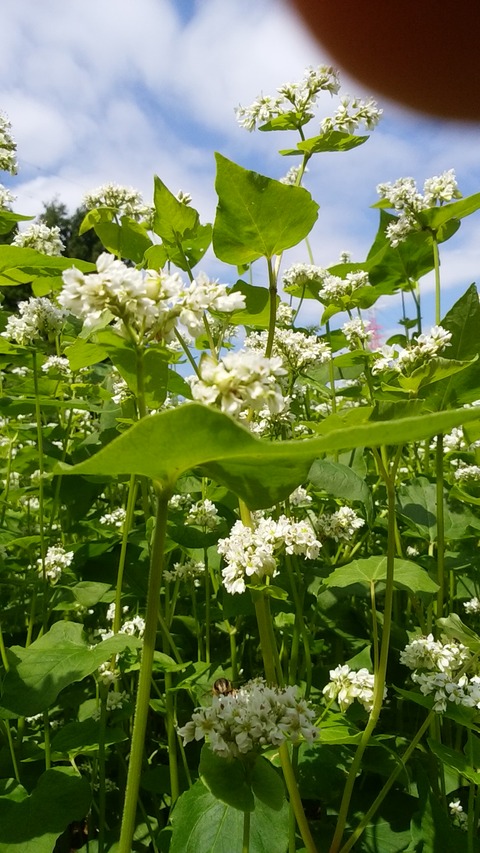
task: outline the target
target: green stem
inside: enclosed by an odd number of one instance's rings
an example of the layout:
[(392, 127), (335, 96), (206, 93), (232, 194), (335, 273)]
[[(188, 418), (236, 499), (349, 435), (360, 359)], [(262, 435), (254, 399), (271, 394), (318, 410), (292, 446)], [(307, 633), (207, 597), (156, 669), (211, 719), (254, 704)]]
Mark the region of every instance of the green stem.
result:
[(166, 532), (169, 493), (156, 482), (155, 487), (157, 494), (157, 509), (148, 586), (145, 627), (136, 702), (134, 722), (121, 832), (118, 853), (131, 853), (136, 820), (136, 812), (149, 707), (151, 683), (160, 601), (160, 592), (162, 577), (163, 555)]
[(440, 270), (440, 264), (439, 251), (436, 232), (432, 232), (432, 243), (434, 262), (435, 290), (435, 321), (436, 325), (439, 325), (441, 321), (441, 293)]
[(267, 258), (268, 273), (269, 281), (269, 324), (267, 342), (265, 352), (265, 357), (270, 358), (272, 354), (274, 339), (276, 324), (277, 302), (277, 279), (273, 268), (271, 259)]
[(120, 631), (122, 614), (121, 609), (122, 591), (124, 571), (125, 567), (128, 541), (128, 536), (132, 526), (138, 484), (135, 478), (135, 474), (132, 474), (129, 481), (127, 503), (125, 520), (123, 526), (121, 548), (117, 572), (117, 579), (115, 601), (115, 612), (113, 626), (113, 630), (116, 635)]
[(243, 830), (242, 853), (249, 853), (250, 847), (250, 831), (251, 813), (248, 811), (244, 811)]
[(395, 543), (395, 475), (402, 449), (398, 447), (395, 459), (389, 472), (387, 460), (373, 448), (373, 452), (386, 486), (388, 506), (388, 530), (386, 580), (383, 629), (378, 669), (375, 675), (374, 685), (373, 704), (366, 727), (363, 732), (354, 757), (347, 779), (340, 807), (337, 824), (329, 853), (338, 853), (342, 840), (346, 825), (350, 803), (357, 776), (360, 771), (363, 756), (379, 718), (383, 703), (392, 619)]
[(279, 748), (279, 754), (283, 773), (290, 800), (301, 836), (307, 853), (317, 853), (317, 849), (311, 834), (304, 810), (290, 757), (287, 743), (283, 742)]
[(172, 674), (169, 672), (165, 672), (165, 691), (166, 721), (168, 752), (170, 782), (171, 796), (171, 806), (173, 806), (179, 796), (180, 791), (179, 784), (177, 744), (177, 739), (175, 721), (174, 694), (172, 691)]
[(106, 805), (106, 793), (105, 776), (106, 752), (105, 747), (106, 731), (107, 709), (107, 701), (108, 687), (102, 685), (100, 689), (100, 732), (98, 754), (98, 766), (99, 800), (98, 804), (99, 820), (98, 843), (98, 853), (104, 853), (105, 841)]
[(404, 753), (401, 757), (397, 766), (356, 828), (346, 843), (341, 849), (340, 853), (348, 853), (363, 833), (393, 785), (395, 781), (403, 770), (415, 748), (429, 727), (435, 712), (431, 710), (422, 725)]
[(441, 618), (443, 614), (445, 587), (445, 535), (444, 512), (443, 442), (443, 434), (437, 435), (436, 456), (436, 511), (437, 533), (437, 581), (439, 585), (437, 596), (437, 605), (436, 612), (437, 618)]
[[(312, 664), (310, 648), (310, 642), (307, 628), (305, 622), (303, 610), (303, 603), (297, 587), (295, 575), (292, 564), (292, 559), (290, 555), (286, 555), (286, 566), (295, 607), (296, 615), (296, 624), (297, 635), (299, 631), (301, 637), (304, 651), (306, 672), (305, 677), (306, 683), (305, 694), (305, 698), (309, 698), (312, 681)], [(296, 669), (293, 668), (292, 662), (290, 662), (290, 683), (296, 683)]]

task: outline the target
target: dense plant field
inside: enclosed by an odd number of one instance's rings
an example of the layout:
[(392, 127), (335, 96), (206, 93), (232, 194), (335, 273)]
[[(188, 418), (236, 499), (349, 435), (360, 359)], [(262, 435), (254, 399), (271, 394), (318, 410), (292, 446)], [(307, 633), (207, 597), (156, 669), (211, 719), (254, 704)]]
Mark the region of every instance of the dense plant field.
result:
[[(474, 284), (442, 317), (439, 252), (467, 216), (480, 209), (480, 193), (463, 199), (452, 170), (426, 180), (421, 191), (410, 177), (378, 186), (379, 226), (366, 260), (354, 263), (346, 253), (333, 268), (315, 265), (307, 238), (317, 219), (318, 206), (302, 183), (308, 162), (319, 153), (348, 151), (366, 142), (381, 114), (373, 100), (339, 98), (332, 118), (315, 119), (316, 106), (339, 94), (337, 73), (323, 66), (237, 113), (246, 130), (283, 131), (285, 163), (294, 163), (283, 181), (273, 180), (216, 155), (218, 204), (214, 224), (202, 224), (188, 194), (175, 195), (156, 176), (152, 208), (133, 190), (109, 184), (87, 195), (83, 232), (93, 228), (105, 248), (95, 264), (64, 258), (57, 230), (31, 224), (0, 248), (0, 283), (4, 295), (28, 284), (32, 295), (1, 315), (0, 560), (0, 853), (151, 850), (157, 853), (231, 853), (479, 851), (480, 667), (478, 542), (480, 538), (480, 306)], [(368, 314), (378, 299), (401, 292), (404, 312), (399, 333), (382, 345)], [(434, 271), (436, 291), (435, 326), (422, 328), (422, 277)], [(0, 118), (0, 168), (15, 173), (15, 147), (7, 117)], [(12, 211), (13, 197), (1, 188), (0, 231), (6, 235), (24, 218)], [(202, 260), (212, 244), (229, 286), (202, 273)], [(300, 321), (305, 303), (318, 308), (319, 326), (306, 328)], [(299, 262), (287, 267), (282, 254), (297, 245)]]

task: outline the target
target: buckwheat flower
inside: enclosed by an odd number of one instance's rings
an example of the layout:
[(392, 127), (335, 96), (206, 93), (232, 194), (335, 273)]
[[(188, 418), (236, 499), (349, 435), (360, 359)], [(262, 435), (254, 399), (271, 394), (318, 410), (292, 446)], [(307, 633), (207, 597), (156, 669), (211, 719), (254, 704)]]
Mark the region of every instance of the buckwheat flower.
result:
[(480, 602), (479, 598), (475, 596), (471, 599), (463, 604), (464, 608), (467, 613), (480, 613)]
[[(109, 604), (106, 615), (106, 621), (113, 622), (115, 618), (116, 606), (115, 601)], [(127, 614), (129, 609), (126, 605), (122, 607), (122, 614)]]
[(204, 320), (205, 311), (212, 311), (230, 313), (240, 310), (244, 310), (246, 306), (244, 294), (237, 292), (227, 293), (227, 286), (211, 280), (205, 273), (199, 273), (191, 283), (189, 287), (184, 289), (180, 295), (179, 301), (180, 313), (179, 319), (193, 337), (197, 337), (205, 331)]
[(321, 133), (328, 133), (336, 130), (352, 134), (356, 130), (362, 125), (369, 130), (375, 128), (379, 121), (383, 112), (378, 106), (375, 100), (371, 97), (365, 100), (347, 95), (340, 98), (340, 103), (333, 117), (324, 119), (321, 124)]
[(282, 538), (285, 544), (285, 550), (287, 554), (298, 554), (303, 555), (308, 559), (316, 559), (322, 546), (320, 541), (316, 537), (315, 533), (310, 522), (306, 519), (299, 521), (295, 521), (284, 516), (280, 516), (278, 520), (276, 533), (277, 539)]
[(327, 274), (323, 281), (323, 285), (319, 293), (319, 298), (323, 301), (337, 301), (350, 296), (361, 287), (370, 286), (368, 273), (361, 271), (347, 273), (345, 278), (343, 279), (338, 276)]
[[(107, 695), (106, 702), (106, 708), (107, 712), (122, 709), (125, 703), (127, 703), (130, 699), (129, 693), (128, 695), (126, 691), (121, 691), (110, 690)], [(100, 720), (100, 709), (96, 709), (91, 713), (94, 720)]]
[(188, 509), (192, 506), (193, 502), (191, 497), (187, 494), (173, 494), (169, 501), (169, 505), (171, 509), (176, 510)]
[(141, 219), (149, 215), (151, 210), (143, 201), (142, 194), (133, 188), (112, 183), (107, 183), (85, 194), (83, 198), (83, 204), (88, 210), (100, 207), (105, 207), (114, 208), (118, 216), (124, 215), (137, 220)]
[(443, 439), (443, 443), (445, 451), (451, 451), (460, 449), (465, 445), (464, 435), (463, 431), (461, 427), (454, 427), (450, 433), (444, 435)]
[(390, 206), (397, 210), (418, 211), (425, 209), (426, 205), (422, 195), (418, 191), (415, 180), (410, 177), (399, 179), (393, 183), (380, 183), (377, 187), (377, 192), (381, 198), (389, 202)]
[(358, 343), (365, 343), (370, 340), (373, 334), (373, 330), (369, 328), (369, 321), (365, 322), (359, 318), (355, 318), (355, 319), (348, 321), (342, 326), (342, 330), (349, 344), (358, 345)]
[(427, 206), (431, 207), (451, 201), (463, 197), (458, 188), (454, 169), (450, 169), (437, 176), (426, 179), (424, 183), (424, 200)]
[(0, 112), (0, 170), (8, 172), (14, 176), (17, 172), (18, 166), (16, 158), (16, 144), (11, 133), (11, 124), (5, 113)]
[(98, 680), (103, 684), (107, 686), (113, 684), (119, 675), (118, 671), (110, 668), (111, 666), (110, 662), (106, 662), (101, 664), (98, 668), (97, 673)]
[(101, 525), (113, 527), (118, 529), (122, 527), (126, 517), (126, 512), (124, 508), (118, 507), (112, 511), (104, 514), (100, 517), (99, 521)]
[(182, 563), (178, 562), (174, 563), (172, 569), (164, 569), (163, 575), (166, 581), (173, 582), (177, 581), (184, 582), (192, 580), (197, 581), (205, 572), (205, 563), (202, 561), (196, 561), (192, 559), (189, 559)]
[(259, 754), (266, 749), (278, 746), (289, 739), (294, 745), (304, 741), (311, 743), (318, 738), (318, 730), (314, 724), (315, 712), (307, 701), (299, 697), (299, 689), (294, 686), (284, 688), (268, 687), (263, 680), (258, 679), (248, 683), (233, 693), (213, 695), (211, 706), (196, 709), (190, 721), (178, 730), (185, 746), (188, 742), (206, 739), (212, 751), (221, 757), (236, 758), (250, 753)]
[(399, 216), (396, 220), (389, 223), (384, 231), (392, 247), (396, 247), (401, 243), (405, 241), (409, 234), (416, 230), (415, 221), (407, 216)]
[(57, 256), (61, 255), (65, 247), (60, 235), (60, 230), (58, 226), (49, 227), (43, 224), (32, 224), (23, 231), (17, 234), (12, 241), (12, 245), (25, 248), (30, 248), (49, 256)]
[[(277, 328), (272, 349), (272, 357), (278, 356), (282, 359), (283, 367), (296, 373), (310, 365), (327, 363), (331, 357), (331, 349), (327, 343), (313, 335), (308, 335), (302, 332), (291, 329)], [(251, 333), (245, 337), (245, 349), (257, 352), (264, 352), (269, 334), (265, 331)]]
[(418, 556), (419, 552), (418, 548), (414, 546), (408, 545), (406, 549), (406, 553), (407, 557), (414, 558)]
[(145, 629), (145, 621), (141, 616), (136, 615), (130, 620), (125, 621), (120, 629), (120, 633), (125, 634), (132, 636), (143, 637)]
[[(280, 178), (280, 183), (288, 185), (298, 185), (299, 175), (302, 174), (302, 166), (292, 166), (283, 177)], [(306, 168), (304, 171), (308, 171)]]
[(308, 494), (306, 490), (303, 486), (299, 486), (294, 492), (290, 494), (288, 500), (291, 506), (304, 506), (312, 503), (312, 497)]
[[(57, 583), (61, 576), (63, 571), (71, 565), (74, 555), (72, 551), (66, 552), (62, 545), (57, 545), (48, 547), (44, 561), (45, 577), (53, 585)], [(43, 575), (42, 561), (40, 557), (37, 561), (38, 572)]]
[(455, 799), (448, 804), (450, 812), (453, 815), (459, 815), (459, 814), (463, 813), (463, 808), (461, 804), (459, 799)]
[(0, 210), (10, 210), (12, 205), (16, 198), (4, 185), (0, 183)]
[[(365, 668), (355, 671), (345, 664), (337, 667), (329, 672), (330, 681), (323, 689), (323, 694), (331, 701), (337, 701), (341, 711), (345, 712), (355, 700), (359, 701), (367, 711), (372, 711), (373, 703), (375, 677)], [(384, 699), (388, 694), (384, 690)]]
[(6, 327), (1, 336), (20, 345), (29, 345), (38, 340), (44, 340), (52, 342), (59, 333), (63, 325), (65, 315), (64, 311), (60, 309), (47, 297), (33, 297), (26, 301), (20, 302), (18, 306), (19, 316), (9, 315)]
[(460, 482), (474, 482), (480, 480), (480, 467), (476, 465), (464, 465), (456, 470), (454, 474), (455, 479)]
[(190, 509), (186, 518), (186, 523), (200, 526), (208, 530), (212, 530), (220, 524), (221, 520), (219, 516), (217, 508), (213, 502), (207, 499), (199, 501), (193, 506)]
[(281, 301), (277, 308), (277, 315), (276, 319), (279, 326), (291, 326), (293, 319), (294, 311), (293, 307)]
[(418, 637), (408, 644), (400, 654), (400, 662), (412, 669), (438, 670), (449, 675), (464, 665), (469, 658), (468, 651), (462, 643), (444, 643), (440, 641), (435, 641), (432, 634), (425, 637)]
[(353, 536), (357, 530), (364, 526), (365, 520), (356, 514), (354, 510), (344, 505), (337, 511), (331, 514), (325, 514), (319, 517), (316, 522), (317, 531), (323, 536), (333, 538), (336, 542), (349, 541)]
[(46, 373), (60, 374), (66, 377), (72, 377), (72, 372), (68, 358), (53, 355), (48, 357), (41, 367), (42, 371)]
[(286, 291), (288, 292), (289, 288), (300, 287), (310, 282), (313, 282), (321, 286), (328, 273), (324, 268), (315, 265), (299, 263), (296, 263), (289, 267), (283, 274), (283, 283)]
[(259, 410), (266, 405), (271, 413), (281, 412), (285, 404), (281, 389), (277, 380), (286, 374), (279, 357), (267, 358), (255, 352), (241, 351), (234, 353), (229, 353), (218, 362), (210, 356), (203, 356), (200, 365), (200, 379), (196, 376), (188, 378), (194, 399), (207, 405), (219, 405), (223, 412), (235, 416), (245, 409)]
[(275, 97), (259, 95), (251, 105), (243, 108), (240, 104), (235, 110), (235, 112), (239, 126), (244, 128), (250, 132), (256, 129), (258, 125), (264, 124), (281, 114), (282, 110), (283, 98), (277, 96)]

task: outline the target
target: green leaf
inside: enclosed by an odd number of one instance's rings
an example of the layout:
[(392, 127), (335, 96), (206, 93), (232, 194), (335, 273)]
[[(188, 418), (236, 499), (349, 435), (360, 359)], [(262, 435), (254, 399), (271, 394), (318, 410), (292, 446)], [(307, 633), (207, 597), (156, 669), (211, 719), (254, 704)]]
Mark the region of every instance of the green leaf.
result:
[(181, 269), (188, 272), (196, 266), (203, 257), (210, 245), (212, 240), (212, 226), (209, 224), (202, 225), (198, 223), (193, 232), (185, 236), (181, 239), (179, 244), (172, 244), (165, 241), (162, 245), (166, 252), (168, 260), (173, 263)]
[(310, 117), (303, 112), (298, 112), (290, 111), (273, 118), (258, 128), (261, 131), (265, 132), (272, 131), (297, 130), (310, 121)]
[[(358, 584), (370, 586), (371, 582), (385, 581), (388, 562), (386, 556), (373, 556), (365, 559), (355, 560), (334, 570), (324, 581), (327, 587), (344, 588)], [(432, 580), (423, 568), (408, 560), (394, 559), (394, 587), (400, 589), (407, 589), (411, 594), (424, 593), (435, 594), (438, 589), (438, 584)]]
[(269, 442), (257, 438), (227, 415), (196, 403), (188, 403), (141, 420), (89, 459), (75, 466), (58, 465), (57, 470), (63, 473), (114, 475), (136, 473), (160, 481), (167, 490), (172, 489), (180, 474), (202, 465), (209, 476), (233, 490), (252, 508), (266, 508), (283, 499), (306, 480), (312, 462), (324, 453), (358, 447), (398, 444), (420, 440), (468, 421), (478, 419), (478, 412), (471, 408), (411, 417), (388, 422), (372, 422), (334, 429), (322, 436), (301, 441)]
[(107, 350), (97, 344), (88, 342), (81, 338), (77, 338), (74, 342), (65, 349), (65, 355), (68, 359), (72, 371), (75, 372), (81, 369), (101, 362), (107, 358)]
[(76, 755), (80, 753), (93, 752), (97, 751), (102, 736), (106, 745), (123, 742), (129, 737), (121, 727), (113, 728), (106, 726), (103, 733), (100, 721), (89, 718), (79, 722), (72, 722), (67, 724), (52, 737), (51, 748), (53, 752), (69, 755)]
[[(167, 351), (160, 345), (152, 344), (143, 351), (143, 376), (145, 400), (147, 404), (153, 407), (158, 407), (164, 402), (167, 391), (169, 355)], [(110, 328), (106, 328), (96, 333), (97, 341), (107, 354), (133, 393), (138, 396), (137, 352), (129, 341)]]
[(94, 208), (86, 212), (79, 229), (79, 235), (82, 235), (90, 230), (103, 223), (111, 222), (116, 214), (116, 208), (104, 207), (97, 208)]
[(0, 212), (0, 234), (4, 235), (11, 232), (17, 222), (35, 219), (33, 218), (35, 217), (18, 214), (11, 211), (2, 209)]
[(358, 136), (339, 131), (331, 131), (308, 139), (300, 141), (295, 149), (286, 149), (279, 152), (282, 156), (289, 156), (319, 153), (326, 152), (338, 152), (351, 150), (363, 144), (368, 140), (369, 136)]
[(463, 371), (438, 383), (435, 388), (429, 391), (427, 399), (429, 406), (441, 410), (449, 406), (457, 407), (477, 400), (480, 395), (480, 339), (478, 332), (480, 325), (480, 306), (477, 289), (473, 283), (442, 320), (441, 325), (453, 334), (450, 345), (445, 348), (443, 355), (444, 360), (450, 359), (474, 362)]
[(84, 819), (90, 809), (90, 786), (87, 780), (69, 767), (56, 767), (42, 774), (30, 797), (25, 794), (22, 799), (0, 796), (0, 853), (52, 853), (57, 838), (71, 822)]
[(199, 773), (203, 783), (216, 798), (238, 810), (252, 812), (254, 808), (254, 798), (251, 786), (247, 781), (245, 765), (238, 759), (227, 759), (217, 756), (206, 743), (202, 748), (199, 769)]
[(425, 227), (435, 230), (449, 222), (463, 218), (480, 209), (480, 192), (461, 199), (438, 207), (431, 208), (418, 212), (417, 217), (420, 223)]
[(221, 260), (239, 266), (250, 263), (261, 257), (270, 258), (297, 244), (308, 235), (317, 218), (318, 206), (304, 188), (287, 185), (252, 171), (244, 169), (221, 155), (216, 153), (217, 168), (216, 189), (219, 198), (213, 233), (213, 245), (216, 256)]
[(42, 274), (46, 275), (53, 274), (57, 271), (75, 267), (84, 272), (88, 272), (96, 270), (95, 265), (89, 262), (77, 259), (69, 258), (62, 256), (47, 256), (33, 249), (8, 245), (0, 245), (0, 272), (4, 273), (13, 270), (21, 269), (27, 273), (32, 277)]
[(56, 622), (49, 631), (25, 649), (15, 646), (10, 649), (11, 667), (3, 680), (3, 690), (0, 700), (2, 706), (20, 716), (31, 716), (43, 711), (54, 702), (59, 693), (64, 687), (81, 680), (95, 671), (101, 663), (128, 647), (137, 648), (141, 646), (141, 641), (134, 637), (118, 634), (91, 648), (83, 635), (83, 626), (76, 622)]
[(354, 502), (359, 501), (365, 506), (368, 515), (371, 520), (373, 509), (373, 501), (371, 493), (364, 479), (356, 474), (351, 468), (339, 463), (326, 460), (315, 460), (308, 474), (308, 478), (312, 485), (335, 497), (347, 499)]
[(443, 744), (438, 742), (431, 738), (428, 738), (428, 743), (431, 750), (442, 763), (455, 770), (469, 781), (476, 785), (480, 784), (480, 771), (475, 770), (469, 763), (463, 754)]
[(122, 216), (120, 225), (115, 222), (105, 222), (95, 225), (95, 231), (107, 251), (121, 258), (130, 260), (137, 264), (142, 262), (145, 253), (152, 243), (143, 225), (126, 216)]
[(457, 640), (463, 644), (475, 654), (480, 653), (480, 637), (472, 630), (465, 625), (457, 614), (452, 613), (447, 617), (438, 619), (438, 623), (441, 628), (443, 633), (448, 637)]
[(265, 329), (269, 327), (269, 292), (267, 288), (251, 285), (239, 279), (230, 292), (241, 292), (245, 297), (245, 302), (246, 306), (244, 310), (237, 311), (229, 315), (229, 323), (236, 325), (242, 325)]
[(271, 763), (265, 757), (260, 756), (255, 763), (251, 780), (251, 785), (254, 795), (273, 810), (277, 812), (283, 808), (285, 803), (285, 787), (281, 776)]
[(153, 226), (154, 231), (163, 241), (174, 245), (196, 230), (199, 223), (199, 214), (194, 208), (178, 200), (158, 176), (154, 176), (154, 202), (155, 212)]
[(398, 382), (401, 387), (413, 394), (418, 393), (419, 389), (453, 376), (457, 376), (461, 372), (471, 367), (478, 357), (477, 355), (470, 361), (460, 361), (437, 356), (432, 358), (427, 362), (418, 367), (408, 376), (401, 374), (398, 375)]
[[(201, 781), (197, 781), (188, 791), (181, 795), (176, 804), (171, 817), (173, 828), (170, 853), (231, 853), (242, 848), (244, 818), (242, 812), (227, 805), (213, 796), (205, 787)], [(280, 811), (274, 811), (256, 798), (255, 809), (250, 816), (250, 853), (285, 853), (288, 845), (288, 809), (286, 802)]]

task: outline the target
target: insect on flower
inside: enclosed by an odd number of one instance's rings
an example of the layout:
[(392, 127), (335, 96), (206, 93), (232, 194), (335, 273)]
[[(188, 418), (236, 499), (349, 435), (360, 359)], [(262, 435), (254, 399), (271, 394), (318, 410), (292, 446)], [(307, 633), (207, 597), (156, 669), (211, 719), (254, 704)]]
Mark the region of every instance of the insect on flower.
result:
[(212, 687), (212, 694), (219, 697), (229, 695), (236, 695), (237, 691), (233, 686), (230, 680), (224, 677), (219, 677), (214, 683)]

